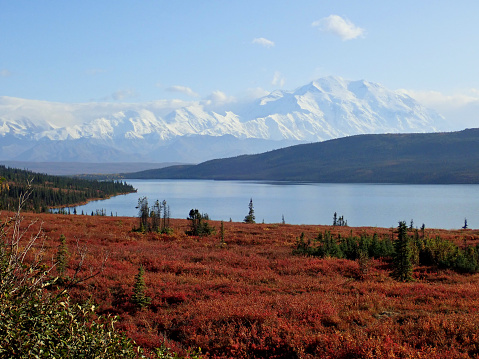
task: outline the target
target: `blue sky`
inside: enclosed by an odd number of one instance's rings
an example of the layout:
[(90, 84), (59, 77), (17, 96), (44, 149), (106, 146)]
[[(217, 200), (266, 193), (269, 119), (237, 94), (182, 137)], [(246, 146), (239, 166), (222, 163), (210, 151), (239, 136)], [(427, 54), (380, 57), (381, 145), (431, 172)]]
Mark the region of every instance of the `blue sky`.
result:
[(477, 127), (479, 108), (479, 1), (473, 0), (340, 1), (233, 0), (201, 1), (193, 0), (163, 1), (86, 0), (52, 1), (0, 0), (0, 96), (7, 96), (61, 102), (142, 102), (164, 99), (235, 101), (264, 94), (275, 89), (292, 90), (320, 77), (334, 75), (353, 80), (363, 79), (380, 83), (390, 89), (403, 89), (428, 106), (434, 108), (460, 126)]

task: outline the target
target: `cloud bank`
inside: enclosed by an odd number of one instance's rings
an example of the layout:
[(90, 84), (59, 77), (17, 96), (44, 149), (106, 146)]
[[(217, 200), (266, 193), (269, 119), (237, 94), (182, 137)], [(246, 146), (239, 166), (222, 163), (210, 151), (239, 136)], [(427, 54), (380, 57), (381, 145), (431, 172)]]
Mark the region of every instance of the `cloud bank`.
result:
[(449, 95), (436, 91), (426, 91), (404, 90), (399, 90), (415, 99), (426, 107), (433, 109), (445, 117), (451, 126), (456, 130), (461, 130), (467, 128), (479, 127), (479, 89), (470, 89), (462, 92)]
[(122, 101), (129, 98), (133, 98), (137, 96), (137, 93), (133, 90), (120, 90), (113, 92), (111, 96), (114, 100), (118, 101)]
[(341, 16), (333, 14), (327, 17), (321, 19), (312, 23), (312, 26), (319, 28), (320, 31), (333, 34), (340, 37), (344, 41), (355, 39), (364, 36), (365, 30), (357, 26), (347, 19), (341, 17)]
[(184, 94), (188, 96), (196, 98), (200, 96), (190, 88), (185, 86), (176, 85), (167, 88), (166, 91), (172, 92), (176, 92)]

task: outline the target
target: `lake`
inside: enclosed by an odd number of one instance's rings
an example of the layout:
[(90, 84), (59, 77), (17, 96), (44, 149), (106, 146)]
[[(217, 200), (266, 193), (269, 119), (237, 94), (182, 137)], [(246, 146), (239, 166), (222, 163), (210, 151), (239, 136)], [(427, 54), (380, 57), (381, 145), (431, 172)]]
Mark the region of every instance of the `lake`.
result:
[(150, 206), (157, 200), (166, 200), (169, 206), (172, 218), (187, 218), (190, 209), (197, 209), (202, 213), (207, 213), (212, 220), (242, 221), (248, 213), (248, 205), (251, 197), (253, 201), (256, 222), (281, 223), (284, 215), (284, 222), (291, 224), (315, 224), (332, 225), (334, 211), (339, 216), (343, 216), (349, 226), (396, 227), (399, 221), (406, 221), (408, 227), (412, 219), (415, 227), (438, 228), (455, 229), (463, 227), (466, 217), (469, 228), (479, 228), (479, 185), (414, 185), (392, 184), (338, 184), (283, 182), (184, 180), (128, 180), (139, 192), (131, 194), (118, 196), (106, 200), (96, 201), (77, 207), (77, 213), (91, 214), (97, 210), (105, 210), (107, 215), (128, 216), (137, 216), (139, 210), (135, 208), (140, 197), (147, 196)]

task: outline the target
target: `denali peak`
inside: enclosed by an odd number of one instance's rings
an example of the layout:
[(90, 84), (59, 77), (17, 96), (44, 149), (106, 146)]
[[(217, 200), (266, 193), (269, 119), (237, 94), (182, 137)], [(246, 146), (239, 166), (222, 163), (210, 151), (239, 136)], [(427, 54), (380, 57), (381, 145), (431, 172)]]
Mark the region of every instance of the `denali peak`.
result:
[[(62, 160), (78, 161), (113, 162), (122, 160), (122, 155), (146, 162), (165, 157), (170, 161), (198, 162), (214, 158), (269, 150), (293, 144), (319, 141), (360, 134), (430, 132), (448, 130), (444, 118), (403, 93), (389, 90), (378, 84), (362, 80), (351, 81), (338, 77), (324, 77), (291, 91), (277, 90), (266, 96), (226, 111), (216, 112), (203, 106), (201, 102), (180, 105), (161, 101), (142, 104), (110, 103), (63, 104), (4, 97), (0, 97), (0, 159), (33, 161), (48, 158), (52, 161), (59, 161), (53, 143), (61, 141), (61, 148), (67, 152), (62, 155)], [(100, 158), (97, 153), (108, 154), (105, 158)], [(202, 146), (199, 151), (195, 146)]]

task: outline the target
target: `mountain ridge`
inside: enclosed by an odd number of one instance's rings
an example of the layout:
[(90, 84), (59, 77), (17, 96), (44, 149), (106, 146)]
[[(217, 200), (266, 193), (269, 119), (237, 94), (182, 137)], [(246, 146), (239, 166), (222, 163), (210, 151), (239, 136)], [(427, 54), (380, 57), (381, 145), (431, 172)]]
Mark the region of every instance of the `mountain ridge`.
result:
[[(254, 153), (280, 148), (285, 141), (294, 144), (321, 141), (359, 134), (375, 133), (432, 132), (448, 129), (444, 119), (435, 112), (424, 107), (410, 97), (398, 91), (391, 91), (380, 85), (363, 80), (351, 81), (336, 77), (328, 77), (313, 81), (292, 91), (276, 90), (265, 96), (232, 109), (215, 110), (202, 101), (191, 103), (161, 101), (142, 104), (63, 104), (0, 97), (0, 159), (31, 161), (36, 158), (78, 162), (87, 160), (117, 162), (135, 158), (140, 161), (154, 161), (158, 155), (173, 156), (167, 161), (188, 162), (197, 162), (231, 155), (229, 148), (238, 148), (235, 154)], [(201, 137), (205, 139), (225, 136), (231, 140), (232, 146), (226, 146), (224, 150), (207, 151), (208, 141), (201, 141), (206, 147), (182, 156), (182, 148), (174, 150), (171, 146), (181, 138)], [(74, 145), (64, 143), (79, 140), (91, 143), (77, 149)], [(69, 149), (58, 159), (55, 151), (56, 143), (60, 147)], [(250, 147), (238, 144), (245, 139), (257, 139)], [(98, 150), (103, 147), (103, 158), (98, 158)]]
[(467, 129), (462, 131), (421, 134), (376, 134), (358, 135), (309, 144), (302, 144), (254, 155), (243, 155), (231, 158), (211, 160), (195, 165), (172, 166), (161, 169), (124, 174), (124, 178), (153, 179), (193, 179), (238, 180), (293, 181), (343, 183), (406, 183), (429, 184), (462, 183), (479, 183), (479, 129)]

